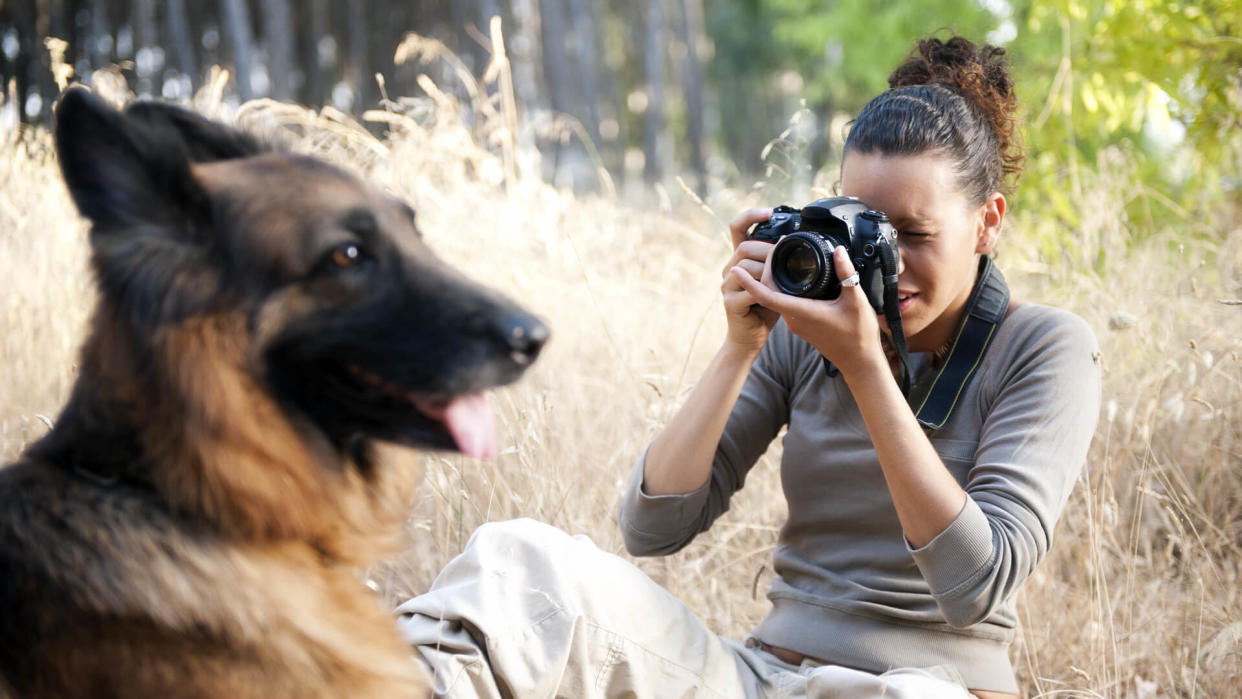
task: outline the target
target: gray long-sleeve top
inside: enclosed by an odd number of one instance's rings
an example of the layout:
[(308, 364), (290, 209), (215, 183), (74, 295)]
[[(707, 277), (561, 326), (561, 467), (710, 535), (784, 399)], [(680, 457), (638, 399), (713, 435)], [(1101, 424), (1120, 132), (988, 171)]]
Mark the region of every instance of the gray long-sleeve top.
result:
[(949, 526), (924, 548), (911, 549), (902, 532), (871, 440), (852, 395), (841, 376), (829, 377), (816, 350), (778, 323), (752, 368), (719, 443), (708, 484), (683, 495), (651, 496), (642, 490), (645, 454), (635, 465), (619, 514), (626, 547), (635, 555), (661, 555), (680, 550), (723, 513), (753, 465), (786, 423), (780, 474), (789, 512), (773, 556), (777, 577), (767, 593), (774, 607), (751, 633), (762, 641), (834, 663), (879, 672), (894, 667), (955, 666), (971, 689), (1017, 692), (1017, 686), (1007, 653), (1017, 623), (1013, 595), (1047, 552), (1056, 522), (1084, 462), (1101, 404), (1097, 342), (1090, 327), (1074, 313), (1027, 303), (1008, 315), (945, 427), (928, 435), (941, 460), (969, 495), (964, 508)]

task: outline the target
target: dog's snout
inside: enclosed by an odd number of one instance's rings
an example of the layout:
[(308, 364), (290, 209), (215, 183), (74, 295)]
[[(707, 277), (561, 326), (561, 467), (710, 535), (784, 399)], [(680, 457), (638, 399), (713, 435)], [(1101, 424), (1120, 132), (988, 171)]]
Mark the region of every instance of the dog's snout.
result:
[(550, 334), (546, 325), (537, 318), (530, 315), (523, 314), (510, 317), (505, 323), (503, 330), (504, 339), (510, 350), (511, 356), (516, 363), (523, 366), (533, 362), (546, 342)]

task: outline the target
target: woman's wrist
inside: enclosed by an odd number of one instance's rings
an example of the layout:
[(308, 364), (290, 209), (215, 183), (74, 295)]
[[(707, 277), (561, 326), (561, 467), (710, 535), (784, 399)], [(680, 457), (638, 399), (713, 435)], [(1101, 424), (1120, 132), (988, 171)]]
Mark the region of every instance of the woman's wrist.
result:
[(763, 343), (755, 343), (738, 341), (727, 337), (718, 351), (718, 355), (723, 361), (732, 362), (742, 362), (748, 365), (757, 358), (763, 347)]
[(869, 350), (862, 352), (847, 360), (835, 364), (852, 391), (857, 386), (875, 386), (876, 381), (893, 379), (891, 366), (881, 347), (877, 344), (874, 351)]

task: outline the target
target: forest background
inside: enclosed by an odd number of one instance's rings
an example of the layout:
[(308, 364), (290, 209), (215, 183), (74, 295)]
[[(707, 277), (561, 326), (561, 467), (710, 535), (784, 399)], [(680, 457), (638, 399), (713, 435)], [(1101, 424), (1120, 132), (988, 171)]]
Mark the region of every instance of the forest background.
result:
[[(480, 278), (507, 289), (550, 319), (555, 339), (526, 382), (496, 396), (508, 446), (492, 464), (428, 455), (427, 487), (413, 509), (411, 551), (371, 576), (390, 601), (423, 587), (481, 521), (529, 515), (590, 536), (602, 547), (617, 551), (616, 500), (632, 459), (684, 396), (720, 338), (719, 266), (727, 256), (723, 224), (740, 206), (802, 203), (832, 192), (847, 120), (874, 94), (917, 38), (951, 30), (1005, 46), (1013, 62), (1029, 157), (998, 258), (1018, 294), (1075, 310), (1095, 327), (1105, 358), (1105, 405), (1086, 469), (1060, 524), (1053, 553), (1025, 587), (1014, 657), (1026, 693), (1035, 696), (1230, 696), (1242, 680), (1242, 179), (1242, 7), (1238, 0), (939, 0), (883, 4), (853, 0), (647, 0), (618, 4), (589, 0), (0, 0), (0, 278), (0, 458), (11, 459), (53, 419), (73, 380), (73, 361), (91, 299), (82, 225), (59, 183), (46, 130), (60, 85), (78, 79), (118, 102), (143, 96), (175, 100), (360, 170), (413, 202), (436, 248)], [(764, 613), (771, 547), (783, 516), (776, 443), (721, 521), (683, 553), (639, 564), (726, 634), (741, 635)]]

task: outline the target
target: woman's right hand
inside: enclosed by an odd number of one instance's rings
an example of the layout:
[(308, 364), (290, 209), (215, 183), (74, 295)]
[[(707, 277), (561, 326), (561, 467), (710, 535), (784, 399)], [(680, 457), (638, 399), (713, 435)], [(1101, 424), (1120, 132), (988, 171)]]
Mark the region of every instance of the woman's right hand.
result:
[(728, 342), (748, 351), (757, 352), (766, 342), (770, 330), (775, 324), (780, 314), (759, 306), (751, 294), (745, 289), (731, 272), (736, 266), (752, 277), (771, 286), (771, 282), (763, 279), (765, 262), (773, 247), (772, 243), (748, 239), (748, 233), (754, 224), (769, 220), (771, 209), (763, 208), (753, 208), (742, 211), (729, 223), (734, 249), (733, 255), (722, 271), (722, 292), (728, 326)]

